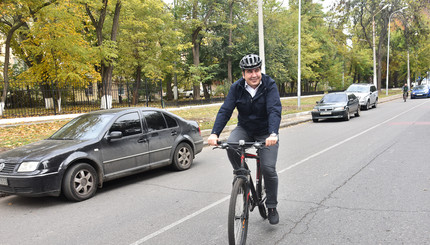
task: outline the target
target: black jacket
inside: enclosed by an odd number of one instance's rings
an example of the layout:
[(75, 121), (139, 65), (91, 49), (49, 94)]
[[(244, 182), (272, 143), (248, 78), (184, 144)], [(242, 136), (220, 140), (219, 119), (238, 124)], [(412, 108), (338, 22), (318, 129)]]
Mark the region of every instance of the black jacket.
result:
[(262, 74), (262, 83), (258, 89), (256, 95), (252, 98), (248, 91), (245, 88), (246, 81), (242, 78), (233, 83), (225, 100), (218, 113), (212, 130), (212, 134), (220, 135), (225, 126), (229, 120), (235, 108), (238, 110), (238, 125), (244, 128), (248, 132), (250, 136), (259, 136), (274, 133), (278, 134), (281, 117), (282, 106), (280, 100), (280, 98), (275, 81), (267, 75)]

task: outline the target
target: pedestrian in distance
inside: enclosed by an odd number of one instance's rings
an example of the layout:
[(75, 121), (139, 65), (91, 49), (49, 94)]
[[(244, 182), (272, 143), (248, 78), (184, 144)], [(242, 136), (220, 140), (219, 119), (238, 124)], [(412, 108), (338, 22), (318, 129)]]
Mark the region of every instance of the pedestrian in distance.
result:
[[(228, 142), (236, 142), (240, 140), (265, 142), (266, 147), (260, 151), (261, 168), (263, 175), (267, 198), (265, 203), (268, 210), (268, 219), (271, 225), (279, 223), (279, 215), (277, 211), (278, 177), (276, 170), (276, 166), (279, 144), (279, 131), (282, 107), (278, 90), (275, 81), (270, 77), (261, 73), (261, 69), (262, 61), (258, 55), (250, 54), (242, 58), (239, 65), (242, 71), (242, 78), (233, 83), (223, 104), (218, 112), (211, 134), (208, 139), (208, 144), (215, 146), (219, 140), (219, 136), (229, 120), (235, 108), (238, 110), (238, 123), (228, 138)], [(235, 150), (227, 150), (228, 157), (234, 169), (240, 168), (240, 159)]]

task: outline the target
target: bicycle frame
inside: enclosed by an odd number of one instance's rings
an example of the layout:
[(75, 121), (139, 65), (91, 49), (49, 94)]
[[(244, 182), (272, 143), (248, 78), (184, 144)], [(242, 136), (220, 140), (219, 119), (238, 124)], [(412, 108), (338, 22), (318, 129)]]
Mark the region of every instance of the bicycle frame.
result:
[[(259, 153), (255, 154), (244, 152), (242, 152), (241, 159), (241, 166), (242, 167), (237, 170), (233, 170), (236, 175), (233, 184), (237, 177), (238, 178), (243, 178), (246, 182), (250, 192), (251, 192), (251, 195), (247, 195), (250, 200), (251, 206), (250, 211), (252, 212), (256, 206), (260, 205), (265, 202), (261, 198), (261, 197), (257, 192), (255, 186), (261, 185), (261, 177), (260, 158), (258, 154)], [(256, 159), (256, 175), (255, 179), (256, 185), (254, 185), (253, 180), (251, 176), (251, 171), (250, 171), (246, 161), (247, 158), (254, 159)]]
[[(239, 141), (239, 143), (221, 143), (223, 149), (227, 148), (234, 145), (239, 147), (238, 152), (240, 155), (241, 164), (239, 169), (234, 170), (235, 177), (233, 181), (233, 185), (237, 178), (241, 178), (245, 180), (248, 187), (251, 195), (250, 196), (248, 192), (248, 197), (250, 201), (251, 205), (250, 211), (253, 211), (255, 207), (264, 204), (265, 200), (259, 194), (256, 190), (256, 186), (261, 187), (262, 184), (261, 179), (262, 176), (260, 164), (259, 150), (263, 147), (261, 143), (249, 142)], [(254, 185), (253, 180), (251, 176), (251, 171), (250, 171), (246, 160), (247, 158), (252, 159), (256, 159), (256, 175), (255, 179), (256, 181), (256, 185)], [(256, 154), (247, 152), (245, 150), (253, 146), (258, 149)]]

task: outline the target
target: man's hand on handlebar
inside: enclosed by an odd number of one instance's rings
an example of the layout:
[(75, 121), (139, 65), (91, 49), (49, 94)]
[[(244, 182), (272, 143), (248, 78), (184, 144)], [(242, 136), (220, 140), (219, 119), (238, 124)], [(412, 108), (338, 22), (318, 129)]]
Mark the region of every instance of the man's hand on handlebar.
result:
[(271, 146), (276, 144), (278, 140), (278, 136), (277, 135), (275, 136), (271, 136), (273, 135), (269, 136), (270, 137), (266, 138), (265, 145), (267, 146)]
[(219, 145), (218, 144), (218, 140), (219, 142), (218, 136), (215, 134), (211, 134), (208, 139), (208, 145), (215, 146)]

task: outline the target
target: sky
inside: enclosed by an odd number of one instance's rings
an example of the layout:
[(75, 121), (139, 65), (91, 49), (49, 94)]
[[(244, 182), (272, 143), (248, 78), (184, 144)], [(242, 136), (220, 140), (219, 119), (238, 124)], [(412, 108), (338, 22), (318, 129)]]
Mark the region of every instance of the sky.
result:
[(331, 6), (337, 1), (335, 0), (323, 0), (325, 1), (319, 0), (314, 0), (315, 2), (320, 3), (323, 5), (325, 11), (328, 11)]

